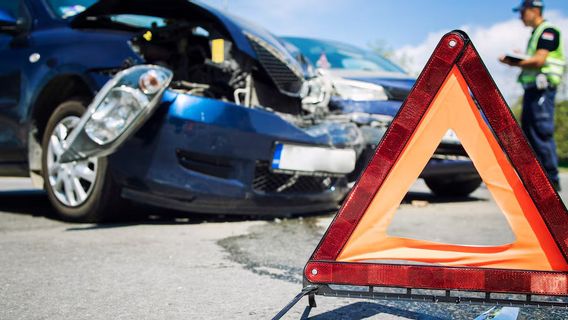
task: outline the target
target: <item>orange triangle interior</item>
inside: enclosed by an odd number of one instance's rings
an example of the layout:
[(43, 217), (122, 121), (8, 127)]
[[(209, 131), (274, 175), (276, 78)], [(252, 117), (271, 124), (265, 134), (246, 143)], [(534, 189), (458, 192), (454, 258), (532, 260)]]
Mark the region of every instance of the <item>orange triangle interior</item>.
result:
[[(563, 257), (531, 198), (527, 192), (515, 170), (504, 153), (471, 97), (466, 83), (457, 67), (454, 66), (401, 155), (378, 191), (339, 255), (336, 261), (347, 262), (365, 262), (383, 260), (396, 260), (448, 266), (469, 266), (495, 268), (552, 271), (568, 271), (568, 267)], [(505, 216), (516, 238), (513, 243), (496, 246), (469, 246), (448, 244), (397, 237), (387, 235), (387, 230), (398, 207), (406, 193), (427, 164), (448, 129), (454, 130), (499, 207)]]

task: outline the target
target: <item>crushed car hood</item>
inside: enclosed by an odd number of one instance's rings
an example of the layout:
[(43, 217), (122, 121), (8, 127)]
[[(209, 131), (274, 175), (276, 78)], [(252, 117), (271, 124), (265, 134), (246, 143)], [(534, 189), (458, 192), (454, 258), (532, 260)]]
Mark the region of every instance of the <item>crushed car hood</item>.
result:
[(406, 74), (397, 72), (377, 71), (360, 70), (338, 69), (326, 69), (326, 73), (327, 72), (335, 76), (346, 78), (359, 78), (363, 79), (370, 78), (382, 78), (391, 79), (410, 80), (414, 80), (416, 79)]
[(406, 74), (400, 73), (357, 70), (350, 70), (330, 69), (332, 70), (327, 70), (331, 75), (347, 79), (361, 81), (381, 85), (385, 90), (390, 100), (400, 101), (404, 101), (410, 92), (416, 81), (416, 79)]
[(375, 100), (367, 101), (356, 101), (347, 99), (343, 99), (336, 97), (332, 97), (331, 102), (334, 109), (339, 109), (343, 113), (365, 113), (381, 115), (385, 115), (394, 117), (398, 112), (402, 104), (402, 101), (379, 101)]
[(416, 81), (416, 79), (406, 74), (402, 73), (375, 71), (356, 70), (334, 69), (328, 69), (325, 71), (333, 77), (335, 77), (371, 83), (382, 86), (389, 97), (389, 101), (357, 101), (345, 99), (338, 97), (332, 97), (332, 105), (345, 113), (359, 112), (382, 115), (386, 115), (394, 117), (398, 112), (403, 102), (410, 92)]
[(283, 55), (282, 57), (289, 66), (297, 70), (303, 70), (298, 61), (293, 57), (283, 45), (280, 40), (265, 29), (241, 18), (236, 17), (222, 11), (198, 2), (186, 0), (101, 0), (84, 11), (75, 17), (72, 22), (72, 26), (79, 27), (86, 23), (94, 17), (98, 17), (110, 15), (125, 14), (145, 15), (165, 18), (202, 20), (208, 17), (212, 17), (225, 27), (238, 49), (255, 59), (259, 59), (257, 53), (253, 48), (249, 40), (251, 36), (260, 39), (276, 49)]

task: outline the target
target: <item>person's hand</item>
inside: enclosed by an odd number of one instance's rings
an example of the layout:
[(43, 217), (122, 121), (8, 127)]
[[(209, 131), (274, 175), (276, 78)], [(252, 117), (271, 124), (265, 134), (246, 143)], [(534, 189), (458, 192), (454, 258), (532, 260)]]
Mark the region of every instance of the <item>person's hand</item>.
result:
[(499, 57), (499, 61), (504, 64), (510, 65), (510, 61), (507, 59), (505, 55), (503, 55)]

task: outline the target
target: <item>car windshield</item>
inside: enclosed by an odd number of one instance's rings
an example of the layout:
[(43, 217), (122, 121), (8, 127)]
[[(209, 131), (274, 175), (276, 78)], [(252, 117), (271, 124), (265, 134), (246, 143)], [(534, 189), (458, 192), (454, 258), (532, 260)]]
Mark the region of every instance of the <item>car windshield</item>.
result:
[[(72, 17), (84, 11), (89, 7), (96, 3), (99, 0), (47, 0), (52, 9), (60, 18), (65, 19)], [(162, 18), (149, 16), (125, 14), (109, 15), (108, 17), (111, 21), (135, 27), (145, 28), (149, 28), (153, 26), (164, 26), (166, 21)]]
[(19, 3), (18, 1), (10, 0), (0, 0), (0, 9), (3, 10), (13, 17), (16, 17), (18, 12)]
[(118, 15), (113, 15), (109, 17), (112, 21), (136, 27), (144, 28), (159, 27), (165, 26), (166, 22), (164, 18), (155, 17), (151, 16), (135, 15), (125, 14)]
[(385, 71), (389, 72), (406, 73), (403, 69), (387, 59), (371, 51), (361, 49), (357, 47), (339, 42), (300, 38), (284, 37), (284, 39), (294, 45), (315, 65), (320, 68), (331, 69), (365, 70), (370, 71)]
[(55, 14), (61, 18), (66, 19), (74, 16), (84, 11), (89, 7), (96, 3), (98, 0), (48, 0), (47, 2)]

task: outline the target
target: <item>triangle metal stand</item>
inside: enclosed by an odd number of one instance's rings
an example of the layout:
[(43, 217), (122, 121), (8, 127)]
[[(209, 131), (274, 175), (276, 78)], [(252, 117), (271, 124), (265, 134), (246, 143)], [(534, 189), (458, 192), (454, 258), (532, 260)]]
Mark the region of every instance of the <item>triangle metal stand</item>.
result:
[(302, 316), (302, 319), (306, 319), (312, 308), (318, 307), (315, 300), (315, 294), (326, 296), (353, 298), (370, 298), (380, 300), (401, 300), (427, 302), (450, 302), (458, 304), (463, 302), (477, 304), (497, 304), (473, 320), (516, 320), (520, 312), (520, 307), (510, 307), (514, 305), (533, 306), (560, 306), (567, 307), (567, 303), (541, 302), (535, 302), (531, 303), (530, 297), (526, 300), (491, 299), (491, 294), (486, 292), (486, 298), (465, 298), (452, 296), (453, 291), (446, 290), (446, 294), (443, 296), (411, 293), (414, 289), (406, 288), (407, 294), (401, 294), (383, 292), (371, 294), (376, 287), (369, 287), (369, 292), (341, 290), (335, 290), (326, 285), (308, 285), (285, 306), (272, 320), (278, 320), (285, 316), (303, 297), (308, 296), (308, 306)]

